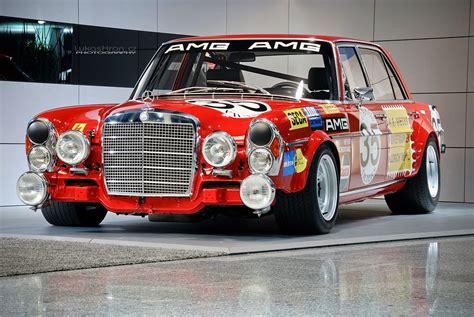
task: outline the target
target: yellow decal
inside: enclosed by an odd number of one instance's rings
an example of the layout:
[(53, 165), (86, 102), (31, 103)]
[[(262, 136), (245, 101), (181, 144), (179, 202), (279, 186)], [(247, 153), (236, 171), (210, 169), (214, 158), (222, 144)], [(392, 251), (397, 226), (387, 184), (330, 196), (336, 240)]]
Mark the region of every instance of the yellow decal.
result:
[(296, 149), (296, 151), (294, 161), (294, 165), (296, 173), (300, 173), (304, 171), (306, 169), (307, 165), (307, 160), (304, 156), (301, 150), (302, 149)]
[(323, 109), (326, 114), (331, 114), (340, 113), (340, 112), (337, 106), (333, 104), (320, 104), (319, 106)]
[(86, 124), (84, 123), (75, 123), (73, 127), (72, 126), (72, 130), (76, 130), (82, 132), (84, 132), (84, 130), (86, 126)]
[(390, 131), (388, 139), (388, 145), (389, 149), (388, 154), (388, 162), (387, 175), (392, 178), (412, 173), (413, 158), (413, 154), (411, 136), (412, 130), (406, 108), (402, 106), (384, 106), (383, 110), (387, 118), (387, 124)]
[(291, 125), (290, 130), (294, 130), (302, 128), (309, 127), (308, 120), (303, 111), (299, 108), (296, 109), (293, 109), (284, 111), (289, 120)]
[(384, 106), (383, 109), (384, 112), (387, 117), (387, 122), (389, 130), (392, 134), (399, 133), (411, 133), (412, 131), (407, 112), (406, 108), (402, 106)]

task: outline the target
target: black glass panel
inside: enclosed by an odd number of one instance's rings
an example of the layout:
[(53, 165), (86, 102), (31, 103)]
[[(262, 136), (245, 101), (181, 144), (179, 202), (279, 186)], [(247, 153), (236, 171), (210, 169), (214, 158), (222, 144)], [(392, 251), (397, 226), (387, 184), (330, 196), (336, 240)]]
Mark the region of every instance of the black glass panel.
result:
[(127, 87), (133, 87), (139, 76), (159, 46), (165, 42), (186, 35), (120, 29), (35, 20), (0, 16), (0, 80), (89, 85)]
[(32, 20), (4, 17), (0, 17), (0, 80), (29, 81), (52, 83), (69, 83), (73, 82), (73, 53), (72, 49), (75, 39), (74, 28), (72, 24)]

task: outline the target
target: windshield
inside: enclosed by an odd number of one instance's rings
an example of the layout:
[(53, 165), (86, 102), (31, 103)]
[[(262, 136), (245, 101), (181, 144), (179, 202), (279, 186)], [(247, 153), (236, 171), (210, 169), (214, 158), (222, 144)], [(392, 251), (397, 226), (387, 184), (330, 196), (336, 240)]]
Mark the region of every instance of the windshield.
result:
[(174, 42), (163, 46), (155, 56), (141, 77), (132, 94), (132, 99), (139, 99), (146, 95), (157, 96), (167, 94), (230, 93), (243, 93), (280, 95), (292, 97), (314, 99), (337, 99), (337, 82), (335, 72), (332, 46), (328, 42), (308, 40), (228, 40), (224, 39), (218, 41)]

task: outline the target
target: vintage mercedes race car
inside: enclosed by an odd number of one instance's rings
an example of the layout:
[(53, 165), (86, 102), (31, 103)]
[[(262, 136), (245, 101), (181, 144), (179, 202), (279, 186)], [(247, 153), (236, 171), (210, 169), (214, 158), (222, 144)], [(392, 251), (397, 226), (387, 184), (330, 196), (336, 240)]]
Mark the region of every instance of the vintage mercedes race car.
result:
[(32, 119), (27, 126), (26, 149), (30, 171), (22, 175), (17, 182), (17, 193), (23, 203), (40, 209), (48, 222), (54, 225), (77, 226), (92, 226), (100, 224), (107, 212), (146, 216), (152, 221), (197, 220), (220, 214), (239, 216), (257, 216), (273, 214), (283, 232), (301, 234), (328, 233), (335, 224), (339, 205), (383, 195), (393, 213), (425, 213), (434, 210), (440, 194), (440, 154), (444, 152), (443, 131), (438, 111), (434, 106), (412, 101), (411, 95), (397, 67), (388, 52), (378, 45), (364, 41), (324, 36), (280, 35), (233, 35), (229, 36), (195, 37), (171, 41), (161, 46), (141, 76), (128, 101), (120, 104), (107, 104), (67, 107), (44, 112)]

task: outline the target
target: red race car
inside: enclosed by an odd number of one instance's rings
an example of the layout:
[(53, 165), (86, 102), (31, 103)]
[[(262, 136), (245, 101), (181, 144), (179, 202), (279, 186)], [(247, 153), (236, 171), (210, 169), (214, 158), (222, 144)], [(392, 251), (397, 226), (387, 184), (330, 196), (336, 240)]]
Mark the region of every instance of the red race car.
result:
[(386, 50), (373, 43), (337, 37), (296, 35), (230, 35), (186, 38), (166, 43), (160, 47), (141, 76), (128, 101), (123, 103), (67, 107), (44, 112), (32, 119), (27, 128), (26, 148), (30, 170), (21, 176), (17, 183), (17, 193), (23, 203), (40, 209), (48, 222), (54, 225), (75, 226), (97, 226), (109, 211), (119, 214), (147, 216), (153, 221), (204, 219), (219, 213), (237, 216), (257, 216), (273, 214), (283, 232), (301, 234), (328, 233), (335, 224), (339, 205), (383, 195), (393, 213), (428, 213), (436, 207), (440, 192), (440, 155), (445, 148), (439, 114), (434, 106), (412, 101), (410, 93), (396, 65)]

